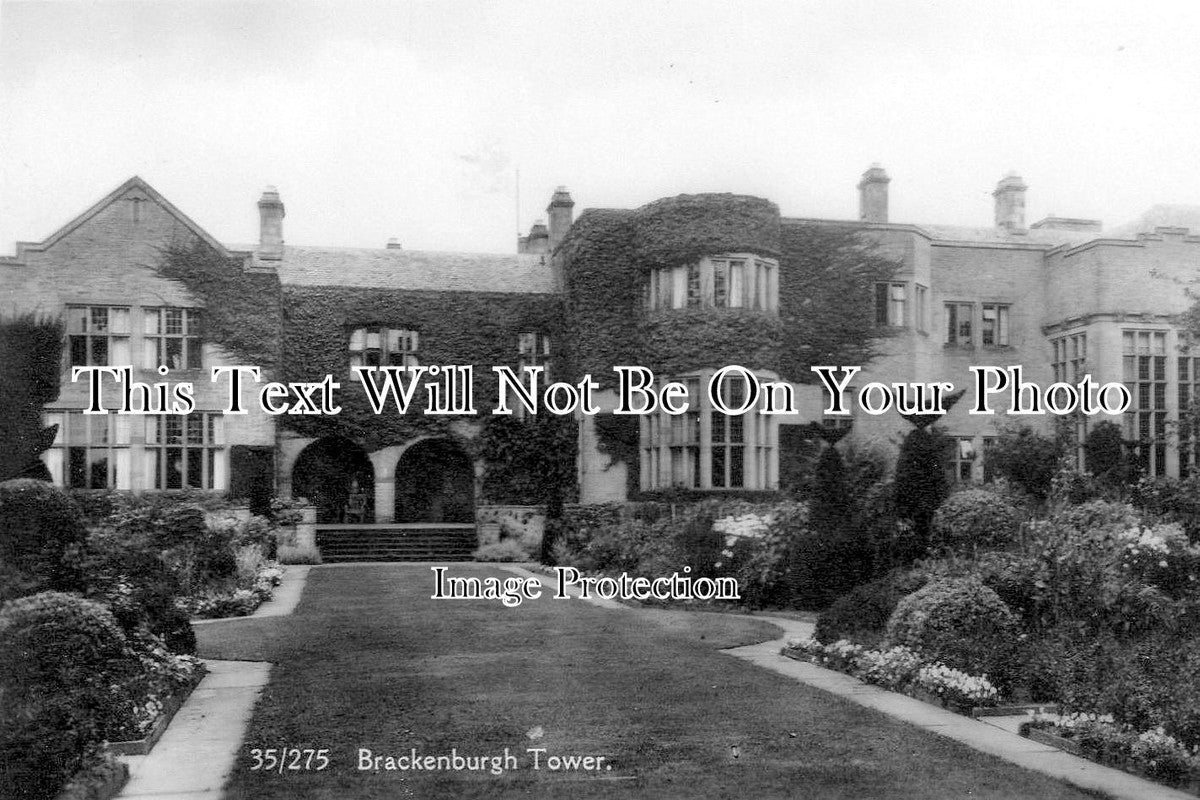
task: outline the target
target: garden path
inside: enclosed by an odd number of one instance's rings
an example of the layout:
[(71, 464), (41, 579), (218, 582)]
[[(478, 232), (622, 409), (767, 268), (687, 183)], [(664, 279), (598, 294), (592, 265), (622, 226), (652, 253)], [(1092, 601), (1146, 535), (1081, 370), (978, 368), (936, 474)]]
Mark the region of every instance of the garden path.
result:
[(1102, 792), (1118, 800), (1196, 800), (1194, 796), (1029, 740), (1016, 732), (1019, 723), (1028, 717), (994, 717), (975, 720), (907, 696), (864, 683), (848, 675), (784, 657), (779, 652), (788, 640), (811, 636), (814, 627), (811, 623), (770, 616), (769, 621), (783, 629), (785, 635), (774, 641), (729, 649), (724, 652), (798, 681), (836, 695), (858, 705), (873, 709), (931, 732), (960, 742), (976, 750), (996, 756), (1019, 766), (1065, 781), (1084, 789)]

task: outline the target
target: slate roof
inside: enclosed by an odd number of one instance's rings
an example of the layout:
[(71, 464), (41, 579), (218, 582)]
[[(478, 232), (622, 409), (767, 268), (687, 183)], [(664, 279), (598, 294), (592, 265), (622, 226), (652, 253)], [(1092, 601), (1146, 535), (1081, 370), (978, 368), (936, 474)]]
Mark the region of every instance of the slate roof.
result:
[[(338, 285), (344, 287), (513, 293), (551, 293), (553, 289), (551, 269), (548, 257), (536, 254), (495, 254), (419, 251), (399, 249), (285, 246), (282, 259), (274, 263), (282, 284), (302, 286)], [(255, 245), (236, 245), (232, 249), (254, 252)]]
[(1138, 233), (1153, 233), (1156, 227), (1166, 227), (1187, 228), (1191, 234), (1200, 234), (1200, 205), (1156, 204), (1145, 212), (1134, 221), (1113, 229), (1112, 234), (1131, 238)]

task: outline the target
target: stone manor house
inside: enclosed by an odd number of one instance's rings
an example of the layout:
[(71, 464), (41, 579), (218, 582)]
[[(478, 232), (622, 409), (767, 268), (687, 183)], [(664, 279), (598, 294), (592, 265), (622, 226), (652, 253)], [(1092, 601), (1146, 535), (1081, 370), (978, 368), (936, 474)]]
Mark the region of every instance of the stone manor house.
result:
[[(575, 457), (579, 502), (620, 501), (636, 493), (676, 488), (704, 491), (777, 489), (785, 428), (822, 419), (823, 398), (814, 385), (798, 386), (800, 413), (786, 416), (720, 414), (700, 389), (715, 368), (740, 362), (740, 353), (714, 346), (711, 319), (767, 348), (780, 334), (780, 287), (801, 226), (859, 230), (901, 267), (861, 301), (888, 334), (854, 385), (868, 380), (969, 382), (969, 364), (1022, 365), (1026, 381), (1122, 381), (1134, 403), (1119, 421), (1150, 475), (1180, 475), (1195, 462), (1195, 442), (1179, 440), (1174, 424), (1200, 386), (1200, 351), (1191, 352), (1173, 321), (1191, 304), (1186, 292), (1200, 261), (1200, 207), (1157, 206), (1128, 226), (1105, 229), (1100, 221), (1054, 217), (1026, 224), (1024, 181), (1010, 174), (995, 187), (993, 224), (967, 227), (892, 222), (888, 214), (889, 176), (876, 165), (861, 175), (858, 220), (787, 218), (769, 201), (729, 195), (680, 196), (631, 210), (589, 209), (575, 219), (573, 198), (560, 187), (539, 221), (508, 255), (409, 251), (393, 241), (375, 249), (291, 246), (284, 239), (285, 203), (272, 187), (257, 202), (262, 232), (256, 244), (219, 243), (142, 179), (132, 178), (42, 241), (17, 243), (15, 256), (0, 258), (0, 306), (6, 314), (32, 311), (62, 318), (65, 330), (62, 395), (44, 411), (59, 433), (43, 460), (55, 483), (71, 487), (152, 490), (195, 488), (311, 497), (327, 521), (341, 518), (351, 496), (368, 498), (362, 522), (473, 522), (484, 468), (470, 445), (480, 431), (481, 418), (370, 415), (359, 392), (347, 391), (341, 416), (321, 418), (265, 414), (252, 378), (243, 376), (244, 415), (223, 414), (228, 384), (208, 380), (214, 365), (260, 365), (264, 380), (317, 380), (328, 372), (353, 389), (352, 366), (474, 364), (480, 382), (494, 384), (491, 365), (559, 367), (559, 331), (573, 331), (575, 367), (608, 374), (617, 363), (652, 363), (658, 375), (687, 382), (693, 403), (684, 415), (653, 414), (637, 420), (637, 440), (618, 458), (604, 444), (601, 416), (579, 418)], [(69, 379), (72, 366), (127, 366), (141, 383), (194, 381), (196, 408), (190, 414), (86, 415), (87, 387)], [(1015, 421), (1048, 428), (1050, 417), (972, 416), (962, 402), (939, 424), (956, 441), (951, 466), (955, 480), (981, 480), (997, 428)], [(907, 428), (897, 414), (854, 415), (852, 436), (895, 444)], [(719, 251), (697, 245), (687, 227), (669, 230), (683, 207), (734, 243)], [(767, 358), (753, 368), (765, 379), (778, 379)], [(616, 396), (606, 383), (598, 401), (610, 410)], [(485, 392), (476, 401), (484, 416), (495, 400)], [(114, 403), (123, 387), (106, 378)], [(1080, 433), (1098, 420), (1075, 417)], [(629, 334), (646, 335), (645, 351)], [(660, 241), (645, 232), (668, 230)]]

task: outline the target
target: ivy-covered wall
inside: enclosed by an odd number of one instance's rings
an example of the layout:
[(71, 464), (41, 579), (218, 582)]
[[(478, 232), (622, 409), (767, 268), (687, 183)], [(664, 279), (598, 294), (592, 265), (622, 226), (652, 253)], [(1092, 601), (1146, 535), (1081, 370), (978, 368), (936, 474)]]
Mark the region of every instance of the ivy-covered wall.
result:
[(216, 343), (241, 359), (241, 363), (259, 366), (271, 372), (279, 365), (281, 337), (281, 306), (279, 277), (273, 272), (249, 272), (244, 269), (242, 259), (223, 257), (198, 238), (188, 243), (169, 247), (164, 251), (158, 269), (160, 275), (180, 282), (193, 294), (204, 301), (204, 337), (208, 341)]
[[(853, 229), (782, 221), (776, 205), (760, 198), (728, 194), (702, 194), (666, 198), (634, 210), (587, 210), (574, 224), (555, 256), (564, 291), (565, 335), (560, 361), (572, 381), (589, 372), (605, 388), (613, 388), (613, 365), (636, 364), (648, 367), (661, 379), (704, 368), (733, 364), (774, 372), (795, 383), (812, 383), (811, 365), (866, 363), (880, 332), (874, 325), (873, 293), (875, 282), (888, 279), (900, 265), (882, 255)], [(644, 300), (650, 271), (683, 265), (723, 253), (751, 253), (779, 260), (779, 315), (751, 309), (693, 308), (649, 311)], [(631, 425), (598, 425), (601, 451), (626, 463), (631, 497), (637, 492), (638, 454)], [(789, 453), (781, 453), (781, 461), (791, 464)]]
[[(635, 210), (587, 210), (572, 227), (556, 255), (564, 286), (566, 349), (563, 360), (574, 380), (589, 371), (604, 387), (613, 385), (612, 365), (643, 364), (665, 377), (700, 368), (733, 364), (773, 371), (794, 382), (812, 382), (811, 365), (864, 363), (870, 356), (875, 335), (872, 300), (874, 283), (892, 276), (898, 265), (881, 255), (853, 229), (781, 222), (777, 206), (763, 199), (731, 194), (703, 194), (662, 199)], [(744, 251), (780, 260), (779, 316), (751, 309), (695, 308), (648, 312), (644, 300), (649, 271), (696, 262), (702, 257)]]
[[(330, 374), (343, 385), (339, 392), (341, 414), (330, 416), (279, 416), (279, 424), (307, 437), (339, 435), (358, 442), (368, 450), (403, 443), (418, 435), (448, 435), (453, 420), (480, 421), (489, 416), (496, 401), (496, 376), (491, 367), (505, 364), (516, 369), (518, 358), (518, 334), (523, 331), (546, 331), (553, 342), (562, 322), (559, 298), (551, 295), (504, 293), (442, 292), (327, 286), (284, 286), (283, 375), (286, 381), (317, 381)], [(423, 365), (474, 365), (475, 417), (425, 415), (425, 392), (418, 392), (406, 414), (391, 413), (373, 414), (357, 377), (349, 369), (349, 336), (354, 329), (373, 325), (418, 331), (418, 360)]]

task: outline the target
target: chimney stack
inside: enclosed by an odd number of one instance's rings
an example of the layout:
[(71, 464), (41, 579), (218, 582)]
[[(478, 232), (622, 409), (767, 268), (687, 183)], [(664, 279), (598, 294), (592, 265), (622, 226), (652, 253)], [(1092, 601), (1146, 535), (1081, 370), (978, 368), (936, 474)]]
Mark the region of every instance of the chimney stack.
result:
[(864, 172), (858, 185), (860, 205), (859, 214), (860, 220), (865, 222), (884, 223), (888, 222), (888, 185), (890, 178), (882, 166), (877, 162), (871, 165), (869, 169)]
[(260, 214), (260, 240), (258, 254), (260, 258), (267, 260), (281, 260), (283, 252), (282, 222), (286, 211), (275, 186), (267, 186), (258, 202)]
[(549, 221), (549, 252), (552, 253), (563, 240), (573, 221), (573, 210), (574, 202), (565, 186), (558, 186), (555, 191), (547, 209)]
[(402, 250), (402, 244), (398, 237), (392, 237), (388, 239), (386, 245), (386, 249), (393, 250)]
[(1028, 188), (1019, 175), (1010, 171), (1005, 177), (1001, 179), (993, 193), (995, 200), (995, 221), (996, 227), (1012, 231), (1025, 231), (1025, 192)]

